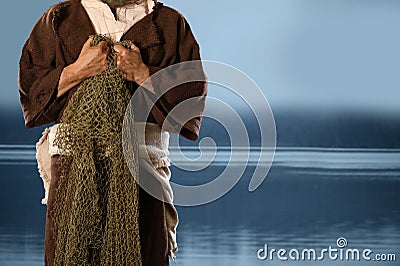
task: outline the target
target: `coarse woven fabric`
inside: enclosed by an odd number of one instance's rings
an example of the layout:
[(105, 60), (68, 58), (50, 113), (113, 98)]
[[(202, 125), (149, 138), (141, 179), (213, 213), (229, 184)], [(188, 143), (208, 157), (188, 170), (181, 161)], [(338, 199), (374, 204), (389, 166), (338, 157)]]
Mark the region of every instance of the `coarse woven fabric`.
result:
[[(87, 79), (82, 83), (72, 97), (65, 110), (54, 141), (61, 151), (67, 151), (67, 156), (63, 156), (59, 162), (61, 171), (68, 172), (68, 178), (67, 189), (57, 190), (57, 197), (65, 203), (58, 204), (54, 211), (55, 222), (59, 231), (57, 235), (54, 265), (141, 265), (139, 222), (138, 185), (136, 181), (137, 175), (131, 173), (128, 168), (134, 169), (133, 173), (138, 172), (138, 147), (134, 129), (126, 136), (122, 136), (122, 127), (126, 110), (131, 96), (121, 72), (115, 67), (114, 58), (115, 53), (112, 41), (103, 35), (94, 35), (92, 45), (96, 45), (102, 41), (108, 42), (110, 49), (107, 70), (100, 74)], [(126, 161), (123, 154), (122, 144), (132, 157)], [(63, 164), (67, 165), (66, 158), (73, 159), (68, 169), (63, 170)], [(128, 48), (132, 43), (128, 41), (118, 43)], [(134, 120), (133, 113), (126, 118)], [(66, 174), (61, 173), (61, 178), (66, 178)], [(123, 143), (123, 137), (129, 141)]]

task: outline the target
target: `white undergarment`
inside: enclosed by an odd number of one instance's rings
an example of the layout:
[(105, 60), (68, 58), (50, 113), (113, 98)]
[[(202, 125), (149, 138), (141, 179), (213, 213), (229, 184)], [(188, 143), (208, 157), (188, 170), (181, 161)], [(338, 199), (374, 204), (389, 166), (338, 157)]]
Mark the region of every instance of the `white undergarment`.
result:
[(81, 0), (81, 3), (85, 9), (89, 16), (95, 29), (97, 34), (102, 34), (107, 35), (114, 41), (120, 41), (121, 37), (135, 24), (147, 15), (152, 12), (155, 3), (151, 0), (144, 1), (143, 3), (139, 4), (132, 3), (120, 8), (116, 8), (116, 17), (108, 5), (99, 0)]

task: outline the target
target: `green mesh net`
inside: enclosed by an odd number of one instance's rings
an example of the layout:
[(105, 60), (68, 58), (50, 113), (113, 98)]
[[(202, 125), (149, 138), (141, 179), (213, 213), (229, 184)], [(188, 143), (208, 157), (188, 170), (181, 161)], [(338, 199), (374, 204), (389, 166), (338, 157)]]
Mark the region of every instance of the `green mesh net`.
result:
[[(55, 265), (141, 265), (139, 226), (138, 186), (136, 180), (137, 176), (131, 173), (124, 158), (122, 146), (123, 137), (131, 140), (124, 144), (132, 157), (129, 162), (129, 166), (138, 172), (137, 151), (137, 145), (135, 136), (122, 136), (122, 128), (124, 117), (131, 95), (121, 72), (115, 67), (114, 58), (115, 53), (112, 41), (103, 35), (94, 35), (92, 45), (96, 45), (101, 41), (107, 41), (111, 49), (108, 59), (108, 66), (105, 72), (85, 80), (73, 95), (64, 111), (61, 123), (57, 130), (55, 143), (64, 155), (60, 157), (61, 177), (67, 183), (66, 188), (57, 190), (56, 197), (55, 215), (57, 231), (55, 258)], [(128, 48), (132, 43), (128, 41), (118, 43)], [(133, 119), (133, 115), (127, 119)], [(129, 132), (134, 133), (135, 129)]]

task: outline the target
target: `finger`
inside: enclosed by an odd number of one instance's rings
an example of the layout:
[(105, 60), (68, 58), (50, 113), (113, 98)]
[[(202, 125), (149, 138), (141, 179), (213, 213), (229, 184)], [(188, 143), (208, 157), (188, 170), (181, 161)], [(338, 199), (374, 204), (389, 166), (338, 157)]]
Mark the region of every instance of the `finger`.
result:
[(107, 44), (103, 50), (103, 52), (104, 52), (108, 55), (110, 51), (110, 46)]
[(121, 53), (125, 50), (127, 49), (121, 45), (117, 44), (115, 46), (114, 44), (114, 49), (116, 53)]
[(140, 49), (134, 44), (133, 43), (130, 47), (132, 51), (139, 52), (140, 52)]
[(108, 43), (104, 41), (102, 41), (98, 44), (98, 48), (101, 49), (102, 52), (108, 52), (109, 48)]
[(118, 55), (116, 58), (116, 67), (121, 70), (124, 71), (125, 71), (125, 66), (124, 68), (123, 60), (122, 56)]
[(84, 44), (82, 48), (82, 49), (91, 47), (93, 39), (92, 35), (91, 37), (88, 38)]
[(122, 65), (124, 64), (119, 64), (118, 66), (117, 64), (117, 69), (121, 70), (123, 72), (128, 72), (129, 71), (126, 66)]
[(127, 66), (122, 59), (118, 60), (116, 62), (116, 67), (122, 71), (124, 72), (128, 72), (129, 70)]
[(120, 68), (121, 63), (121, 59), (119, 55), (117, 55), (115, 59), (115, 64), (117, 68)]

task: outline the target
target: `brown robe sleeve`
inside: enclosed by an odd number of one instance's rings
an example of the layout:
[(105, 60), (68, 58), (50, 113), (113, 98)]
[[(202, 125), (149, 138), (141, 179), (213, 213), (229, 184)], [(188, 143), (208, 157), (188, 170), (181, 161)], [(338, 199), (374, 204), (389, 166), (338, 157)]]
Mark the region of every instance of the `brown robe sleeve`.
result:
[[(168, 87), (168, 84), (174, 84), (191, 76), (195, 80), (205, 80), (205, 75), (200, 61), (200, 51), (199, 46), (186, 20), (182, 15), (178, 15), (177, 28), (170, 31), (177, 35), (176, 40), (176, 47), (170, 47), (175, 50), (172, 52), (170, 57), (165, 57), (164, 60), (168, 59), (170, 61), (166, 64), (160, 64), (164, 67), (153, 66), (149, 66), (151, 76), (164, 68), (181, 62), (190, 61), (194, 61), (199, 62), (193, 64), (174, 68), (169, 71), (165, 71), (152, 80), (152, 84), (159, 99), (152, 107), (151, 113), (160, 126), (165, 122), (164, 128), (171, 132), (179, 134), (188, 139), (195, 140), (199, 137), (199, 133), (205, 104), (205, 98), (207, 94), (207, 82), (203, 81), (196, 81), (183, 84), (176, 86), (171, 90), (165, 91), (165, 87)], [(172, 115), (165, 121), (168, 114), (179, 104), (184, 101), (196, 97), (192, 104), (192, 112), (199, 114), (183, 124), (179, 122), (179, 117)], [(163, 33), (168, 36), (168, 32)]]
[(23, 48), (19, 66), (19, 74), (18, 78), (20, 101), (22, 108), (25, 121), (25, 125), (29, 128), (46, 124), (53, 122), (57, 119), (59, 112), (65, 104), (66, 97), (57, 98), (57, 89), (60, 76), (64, 66), (56, 63), (56, 47), (58, 44), (56, 36), (52, 26), (53, 12), (49, 9), (39, 20), (35, 25), (30, 35)]

